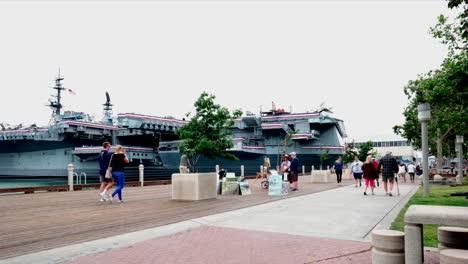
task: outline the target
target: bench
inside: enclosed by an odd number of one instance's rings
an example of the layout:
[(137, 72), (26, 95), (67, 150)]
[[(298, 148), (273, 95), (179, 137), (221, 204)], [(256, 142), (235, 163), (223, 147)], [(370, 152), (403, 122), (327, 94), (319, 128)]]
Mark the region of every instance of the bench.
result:
[(422, 245), (423, 238), (423, 224), (431, 224), (464, 227), (468, 227), (468, 207), (446, 206), (416, 205), (411, 205), (408, 209), (405, 215), (405, 263), (420, 264), (424, 263), (423, 244)]

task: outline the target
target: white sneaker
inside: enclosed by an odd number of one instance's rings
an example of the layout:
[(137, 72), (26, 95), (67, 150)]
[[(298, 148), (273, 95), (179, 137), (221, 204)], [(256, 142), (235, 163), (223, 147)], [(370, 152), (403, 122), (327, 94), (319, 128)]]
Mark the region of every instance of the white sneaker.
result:
[(106, 197), (103, 197), (100, 193), (99, 198), (100, 196), (100, 201), (103, 202), (107, 201)]
[(119, 200), (120, 203), (125, 203), (126, 201), (122, 199), (123, 200)]
[(113, 202), (113, 198), (111, 194), (109, 197), (109, 202), (112, 203)]
[(106, 196), (106, 192), (105, 191), (101, 193), (100, 192), (100, 196), (101, 196), (103, 200), (107, 200)]

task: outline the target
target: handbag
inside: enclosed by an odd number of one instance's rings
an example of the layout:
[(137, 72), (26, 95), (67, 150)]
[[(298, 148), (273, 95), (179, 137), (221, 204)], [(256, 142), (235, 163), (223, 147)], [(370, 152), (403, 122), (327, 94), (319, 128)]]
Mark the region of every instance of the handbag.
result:
[(108, 167), (106, 171), (105, 178), (109, 179), (112, 178), (112, 167), (110, 167), (111, 162), (112, 160), (113, 154), (112, 154)]

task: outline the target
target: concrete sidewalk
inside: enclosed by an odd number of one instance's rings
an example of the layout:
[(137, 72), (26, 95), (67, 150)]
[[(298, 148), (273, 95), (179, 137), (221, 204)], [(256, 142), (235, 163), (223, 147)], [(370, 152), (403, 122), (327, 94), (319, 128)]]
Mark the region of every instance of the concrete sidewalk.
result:
[[(387, 229), (400, 210), (417, 189), (418, 185), (406, 183), (400, 185), (400, 196), (396, 195), (396, 185), (392, 197), (386, 196), (382, 187), (376, 189), (376, 195), (363, 195), (364, 187), (344, 186), (340, 188), (291, 198), (233, 211), (190, 220), (169, 225), (135, 232), (84, 243), (30, 254), (2, 261), (0, 263), (56, 263), (70, 261), (66, 263), (298, 263), (371, 263), (369, 235), (373, 229)], [(438, 263), (437, 255), (428, 253), (426, 260), (430, 263)]]

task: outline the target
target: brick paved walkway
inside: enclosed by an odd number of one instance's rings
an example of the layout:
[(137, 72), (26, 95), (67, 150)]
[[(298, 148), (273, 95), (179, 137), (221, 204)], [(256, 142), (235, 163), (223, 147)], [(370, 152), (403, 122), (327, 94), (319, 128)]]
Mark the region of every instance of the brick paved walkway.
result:
[[(88, 264), (99, 263), (137, 263), (141, 264), (148, 263), (189, 263), (198, 264), (221, 263), (227, 264), (232, 263), (266, 263), (270, 264), (283, 263), (357, 263), (362, 264), (371, 263), (371, 243), (291, 235), (266, 232), (217, 227), (204, 226), (199, 228), (156, 239), (145, 241), (126, 248), (120, 248), (97, 254), (85, 256), (65, 263), (68, 264), (77, 264), (84, 263)], [(426, 263), (439, 264), (437, 253), (425, 252)]]

